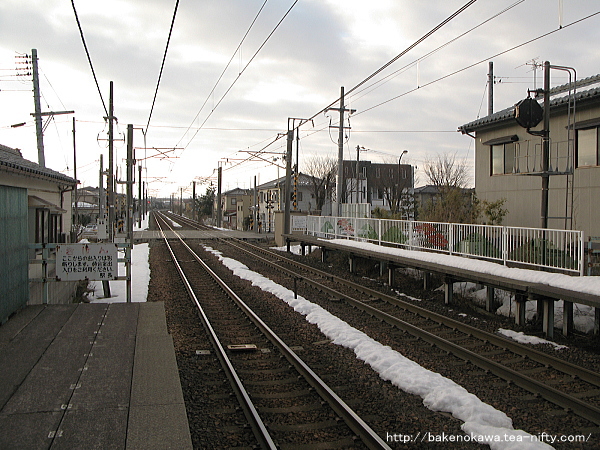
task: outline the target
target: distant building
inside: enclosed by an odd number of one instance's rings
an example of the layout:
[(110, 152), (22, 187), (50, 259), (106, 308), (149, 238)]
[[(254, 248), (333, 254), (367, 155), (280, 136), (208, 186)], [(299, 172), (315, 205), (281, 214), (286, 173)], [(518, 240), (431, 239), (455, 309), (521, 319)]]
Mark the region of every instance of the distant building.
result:
[[(600, 209), (597, 202), (600, 197), (600, 75), (577, 81), (576, 94), (572, 95), (574, 86), (562, 85), (550, 90), (550, 163), (548, 228), (583, 230), (586, 236), (600, 236)], [(541, 137), (531, 135), (515, 121), (514, 106), (460, 126), (458, 130), (475, 138), (475, 189), (479, 200), (495, 201), (504, 198), (508, 201), (503, 206), (509, 211), (503, 223), (510, 226), (541, 227)], [(543, 123), (533, 129), (539, 131)]]
[[(30, 266), (29, 259), (34, 259), (40, 256), (35, 250), (29, 251), (28, 243), (55, 243), (70, 242), (72, 225), (72, 194), (77, 181), (63, 174), (37, 164), (23, 158), (20, 150), (0, 145), (0, 261), (0, 279), (2, 279), (2, 295), (0, 295), (0, 323), (4, 322), (8, 316), (26, 304), (41, 303), (41, 283), (29, 283), (29, 278), (40, 278), (41, 264)], [(75, 287), (73, 283), (50, 283), (49, 303), (71, 302)]]
[[(274, 213), (278, 211), (284, 211), (285, 207), (285, 177), (279, 178), (257, 186), (258, 198), (258, 214), (261, 231), (270, 232), (274, 232)], [(311, 214), (318, 214), (327, 215), (331, 213), (331, 201), (327, 198), (321, 210), (317, 210), (317, 203), (314, 191), (314, 177), (300, 173), (297, 179), (291, 179), (290, 206), (290, 211), (296, 211), (305, 212)], [(294, 191), (296, 195), (294, 207)]]
[(235, 230), (244, 230), (244, 217), (249, 219), (252, 214), (251, 205), (252, 207), (252, 191), (248, 189), (236, 188), (221, 194), (221, 208), (223, 216), (222, 225), (223, 227)]
[(378, 208), (390, 210), (390, 202), (399, 196), (400, 210), (406, 212), (406, 218), (411, 218), (410, 214), (414, 184), (414, 168), (411, 164), (379, 163), (373, 163), (369, 161), (354, 161), (344, 160), (343, 165), (344, 182), (343, 197), (343, 203), (366, 203), (371, 205), (371, 210)]

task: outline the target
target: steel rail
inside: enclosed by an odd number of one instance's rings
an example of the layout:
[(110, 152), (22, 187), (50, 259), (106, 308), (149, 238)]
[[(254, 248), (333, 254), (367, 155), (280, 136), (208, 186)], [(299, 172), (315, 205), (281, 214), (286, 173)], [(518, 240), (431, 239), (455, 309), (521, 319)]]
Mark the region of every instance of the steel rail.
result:
[[(508, 350), (520, 356), (528, 358), (545, 366), (551, 367), (568, 375), (578, 378), (600, 388), (600, 374), (596, 372), (560, 359), (489, 332), (476, 328), (453, 319), (415, 305), (357, 283), (287, 258), (283, 258), (279, 255), (250, 243), (231, 238), (224, 241), (231, 245), (236, 241), (257, 251), (284, 261), (285, 263), (313, 273), (323, 278), (349, 286), (355, 290), (371, 297), (380, 299), (430, 320), (437, 322), (452, 329), (460, 331), (470, 336)], [(188, 225), (201, 228), (197, 222), (185, 219)], [(280, 270), (287, 272), (288, 270), (274, 263), (272, 264)], [(240, 250), (248, 251), (238, 246)], [(270, 264), (269, 260), (264, 260)]]
[(282, 353), (285, 357), (316, 391), (345, 422), (349, 427), (369, 449), (391, 449), (379, 435), (373, 430), (305, 363), (296, 354), (289, 346), (282, 341), (258, 315), (232, 290), (227, 285), (187, 244), (176, 231), (174, 231), (181, 243), (187, 248), (191, 255), (213, 278), (220, 286), (236, 303), (249, 318)]
[(260, 416), (226, 353), (198, 299), (195, 294), (177, 259), (160, 223), (155, 215), (156, 222), (161, 233), (182, 281), (190, 297), (196, 305), (199, 316), (209, 336), (211, 342), (216, 351), (217, 356), (237, 397), (241, 407), (261, 447), (265, 449), (275, 449), (277, 448)]
[[(545, 399), (582, 417), (600, 426), (600, 409), (577, 398), (529, 377), (489, 359), (464, 348), (459, 345), (435, 335), (407, 322), (390, 315), (325, 285), (303, 277), (299, 274), (292, 274), (302, 277), (303, 281), (333, 297), (343, 300), (373, 316), (413, 335), (441, 349), (492, 373), (501, 378)], [(290, 275), (290, 270), (246, 250), (228, 240), (227, 243), (247, 252), (253, 256)], [(334, 276), (340, 282), (347, 284), (347, 280)], [(503, 338), (502, 345), (509, 344)], [(572, 366), (582, 370), (579, 366)], [(382, 295), (373, 291), (378, 296)], [(329, 280), (333, 277), (328, 275)], [(475, 331), (470, 327), (470, 331)]]
[[(462, 332), (477, 339), (508, 350), (521, 356), (526, 357), (545, 366), (551, 367), (573, 377), (575, 377), (594, 385), (600, 387), (600, 374), (596, 372), (568, 362), (561, 359), (523, 345), (495, 334), (476, 328), (453, 319), (407, 302), (352, 281), (311, 267), (285, 257), (285, 263), (315, 273), (323, 278), (347, 285), (355, 290), (371, 297), (385, 301), (413, 313), (448, 327)], [(278, 255), (249, 243), (233, 239), (233, 241), (241, 243), (265, 254), (281, 259)], [(289, 273), (289, 269), (280, 267), (278, 269)], [(231, 241), (227, 240), (227, 244), (234, 245)], [(279, 266), (276, 263), (269, 262), (275, 266)], [(241, 250), (248, 251), (238, 246)]]

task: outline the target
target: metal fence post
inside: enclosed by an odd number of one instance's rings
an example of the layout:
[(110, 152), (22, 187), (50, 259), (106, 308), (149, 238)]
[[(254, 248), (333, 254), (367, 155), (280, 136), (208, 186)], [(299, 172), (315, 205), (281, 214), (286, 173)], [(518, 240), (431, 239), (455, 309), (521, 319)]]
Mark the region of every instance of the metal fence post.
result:
[(508, 249), (508, 231), (506, 226), (502, 226), (502, 260), (504, 265), (508, 264), (507, 263)]

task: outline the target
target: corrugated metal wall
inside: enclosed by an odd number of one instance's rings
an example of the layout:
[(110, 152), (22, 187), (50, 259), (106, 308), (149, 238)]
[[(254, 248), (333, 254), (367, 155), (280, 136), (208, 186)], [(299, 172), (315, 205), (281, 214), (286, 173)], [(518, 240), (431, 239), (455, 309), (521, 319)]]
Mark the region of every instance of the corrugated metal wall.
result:
[(10, 315), (27, 303), (29, 295), (28, 270), (28, 222), (27, 217), (28, 213), (27, 190), (22, 188), (18, 188), (0, 185), (0, 323), (5, 322)]

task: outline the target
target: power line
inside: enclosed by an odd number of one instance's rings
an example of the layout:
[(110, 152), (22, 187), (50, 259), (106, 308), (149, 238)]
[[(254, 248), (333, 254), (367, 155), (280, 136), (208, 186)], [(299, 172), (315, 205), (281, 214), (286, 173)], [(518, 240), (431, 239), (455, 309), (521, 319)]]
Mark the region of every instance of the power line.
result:
[(187, 148), (203, 126), (208, 120), (236, 83), (258, 54), (270, 39), (294, 7), (298, 2), (298, 0), (295, 0), (294, 2), (280, 20), (253, 55), (248, 62), (243, 68), (217, 103), (186, 145), (184, 148)]
[(374, 88), (364, 94), (364, 95), (354, 99), (354, 101), (366, 95), (389, 81), (393, 78), (422, 61), (428, 58), (442, 49), (465, 36), (475, 30), (495, 19), (525, 1), (526, 0), (519, 0), (505, 8), (482, 22), (436, 48), (423, 56), (391, 73), (354, 94), (356, 95), (374, 86)]
[(79, 20), (74, 2), (74, 0), (71, 0), (72, 6), (77, 24), (78, 26), (81, 38), (87, 57), (97, 88), (99, 94), (105, 111), (105, 115), (108, 116), (108, 111), (105, 104), (99, 85), (94, 69), (91, 59), (87, 46), (84, 36), (82, 28)]
[(221, 73), (212, 89), (205, 100), (197, 114), (195, 116), (191, 123), (187, 128), (185, 133), (176, 145), (177, 146), (179, 145), (198, 117), (204, 108), (206, 104), (210, 98), (213, 94), (217, 86), (222, 78), (229, 67), (231, 63), (240, 49), (249, 33), (253, 27), (255, 23), (265, 6), (268, 0), (265, 0), (250, 25), (237, 47), (233, 53), (230, 59)]
[(174, 11), (165, 49), (161, 66), (153, 99), (152, 104), (150, 111), (148, 120), (144, 134), (147, 134), (148, 129), (152, 115), (155, 104), (158, 91), (163, 71), (169, 45), (174, 25), (179, 3), (179, 0), (176, 0)]
[(505, 54), (536, 41), (563, 30), (571, 26), (579, 23), (590, 18), (600, 14), (600, 10), (596, 12), (556, 29), (543, 34), (517, 45), (471, 64), (460, 69), (450, 73), (417, 87), (397, 96), (391, 98), (385, 101), (375, 105), (356, 114), (357, 115), (365, 113), (385, 104), (416, 91), (467, 70), (478, 65)]

